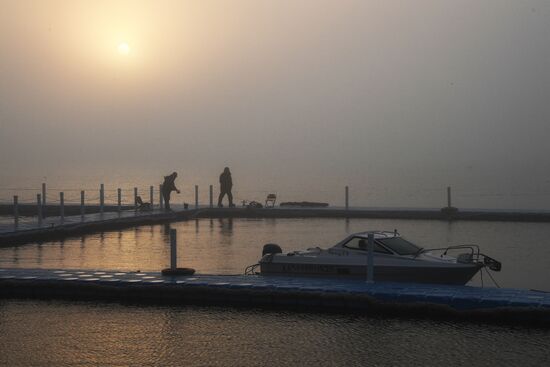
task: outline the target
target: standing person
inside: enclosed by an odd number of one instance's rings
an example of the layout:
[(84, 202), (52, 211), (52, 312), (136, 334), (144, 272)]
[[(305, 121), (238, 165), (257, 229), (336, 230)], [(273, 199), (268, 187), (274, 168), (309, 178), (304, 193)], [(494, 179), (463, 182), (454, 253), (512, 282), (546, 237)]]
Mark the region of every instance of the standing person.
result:
[(220, 185), (220, 193), (218, 201), (218, 207), (223, 207), (222, 203), (223, 197), (227, 194), (229, 202), (229, 207), (234, 207), (233, 200), (233, 196), (231, 192), (232, 188), (232, 180), (231, 173), (228, 167), (225, 168), (219, 179)]
[(177, 172), (173, 172), (173, 173), (169, 175), (164, 177), (164, 181), (162, 187), (162, 194), (164, 199), (165, 207), (167, 211), (171, 210), (170, 207), (170, 196), (172, 191), (176, 191), (179, 195), (180, 191), (180, 190), (177, 189), (175, 185), (175, 180), (177, 176)]

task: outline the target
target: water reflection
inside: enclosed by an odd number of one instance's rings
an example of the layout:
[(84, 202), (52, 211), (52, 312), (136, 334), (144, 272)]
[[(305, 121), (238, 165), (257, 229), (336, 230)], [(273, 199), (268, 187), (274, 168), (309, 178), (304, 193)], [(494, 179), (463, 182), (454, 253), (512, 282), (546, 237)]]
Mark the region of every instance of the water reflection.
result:
[(227, 245), (232, 245), (233, 237), (233, 218), (219, 218), (218, 220), (219, 224), (220, 244)]
[(37, 263), (39, 266), (42, 265), (43, 253), (42, 244), (43, 246), (42, 242), (39, 242), (37, 245)]
[(122, 244), (123, 233), (122, 231), (118, 231), (117, 234), (117, 238), (118, 250), (120, 251)]
[[(546, 245), (550, 232), (550, 225), (543, 223), (446, 222), (434, 221), (408, 221), (365, 219), (242, 219), (222, 218), (216, 219), (200, 219), (184, 222), (146, 226), (118, 231), (92, 234), (60, 241), (13, 247), (0, 248), (0, 267), (15, 267), (68, 268), (158, 271), (169, 265), (169, 230), (174, 227), (178, 233), (178, 266), (194, 267), (199, 273), (240, 274), (246, 266), (257, 262), (261, 255), (261, 249), (264, 243), (277, 243), (286, 251), (304, 249), (315, 246), (328, 247), (350, 233), (373, 229), (397, 228), (401, 234), (424, 247), (438, 247), (468, 243), (476, 243), (482, 246), (483, 251), (503, 262), (503, 271), (494, 275), (501, 285), (509, 287), (532, 288), (550, 291), (547, 276), (550, 271), (550, 264), (544, 260), (550, 258), (550, 247)], [(472, 284), (480, 284), (480, 278), (475, 278)]]
[(15, 247), (13, 247), (13, 252), (12, 257), (13, 261), (13, 265), (18, 265), (19, 263), (19, 247), (17, 246)]
[(209, 307), (139, 307), (103, 304), (27, 301), (0, 301), (0, 363), (7, 365), (60, 366), (84, 365), (91, 366), (119, 365), (202, 366), (280, 365), (331, 366), (441, 366), (488, 366), (492, 365), (529, 366), (545, 366), (548, 360), (548, 331), (421, 320), (386, 319), (370, 317), (308, 313), (277, 312)]

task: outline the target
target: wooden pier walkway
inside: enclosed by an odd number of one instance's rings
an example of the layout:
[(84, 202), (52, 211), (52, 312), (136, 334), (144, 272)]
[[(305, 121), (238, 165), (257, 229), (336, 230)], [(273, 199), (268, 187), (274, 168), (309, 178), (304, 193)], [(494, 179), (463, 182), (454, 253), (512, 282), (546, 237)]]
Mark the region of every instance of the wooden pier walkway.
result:
[(449, 317), (467, 320), (530, 323), (546, 327), (550, 326), (550, 293), (513, 289), (483, 288), (463, 286), (374, 282), (370, 283), (359, 280), (249, 275), (217, 275), (163, 276), (158, 272), (126, 272), (102, 270), (79, 270), (7, 269), (0, 269), (0, 297), (32, 297), (50, 299), (61, 299), (147, 303), (191, 304), (275, 308), (330, 311), (335, 312), (356, 312), (364, 314), (385, 314), (404, 315), (408, 317)]

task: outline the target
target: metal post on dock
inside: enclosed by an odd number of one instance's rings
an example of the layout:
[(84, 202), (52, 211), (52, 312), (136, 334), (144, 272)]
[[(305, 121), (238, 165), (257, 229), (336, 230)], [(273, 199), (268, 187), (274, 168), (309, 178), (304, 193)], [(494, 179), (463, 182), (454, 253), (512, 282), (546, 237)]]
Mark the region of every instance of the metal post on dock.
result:
[(451, 188), (449, 185), (447, 188), (447, 207), (451, 207)]
[(13, 202), (14, 218), (14, 227), (17, 229), (19, 222), (19, 214), (18, 201), (18, 197), (16, 194), (13, 198)]
[(349, 208), (349, 187), (347, 186), (345, 186), (345, 210), (347, 211)]
[(374, 267), (373, 263), (374, 241), (374, 234), (369, 232), (367, 240), (367, 282), (370, 283), (374, 282)]
[(59, 193), (60, 197), (60, 211), (61, 223), (65, 222), (64, 221), (65, 216), (64, 205), (64, 193), (62, 192)]
[(104, 210), (104, 183), (100, 184), (100, 213), (103, 214)]
[(170, 255), (171, 253), (170, 260), (171, 258), (170, 265), (170, 269), (174, 271), (177, 269), (177, 233), (176, 229), (170, 229)]
[(153, 208), (154, 200), (154, 187), (152, 186), (150, 186), (150, 202), (151, 208)]
[(137, 202), (138, 192), (138, 188), (136, 187), (134, 187), (134, 206), (136, 207), (138, 206)]
[(163, 197), (162, 190), (163, 192), (162, 187), (163, 187), (161, 183), (159, 186), (159, 205), (160, 209), (163, 209), (164, 204), (163, 199), (164, 199)]
[(117, 211), (120, 212), (121, 210), (121, 205), (122, 195), (121, 188), (118, 188), (117, 191)]
[(42, 203), (41, 194), (37, 194), (37, 211), (38, 225), (41, 226), (42, 224)]
[(213, 185), (210, 185), (209, 188), (209, 207), (212, 208), (213, 208)]
[(46, 183), (42, 183), (42, 206), (46, 207)]
[(166, 276), (183, 275), (191, 275), (195, 273), (195, 270), (191, 268), (177, 268), (177, 233), (176, 229), (169, 229), (170, 247), (170, 268), (163, 269), (161, 273)]
[(81, 191), (81, 193), (80, 198), (81, 196), (80, 212), (82, 219), (85, 214), (85, 191)]
[(195, 208), (197, 209), (199, 205), (198, 190), (198, 185), (195, 185)]

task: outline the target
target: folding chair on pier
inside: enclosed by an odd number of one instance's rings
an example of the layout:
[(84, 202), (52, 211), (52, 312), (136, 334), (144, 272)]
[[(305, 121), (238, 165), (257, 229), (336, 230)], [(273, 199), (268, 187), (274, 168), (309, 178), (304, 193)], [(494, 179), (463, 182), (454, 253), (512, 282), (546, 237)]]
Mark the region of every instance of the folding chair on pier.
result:
[(265, 207), (268, 208), (272, 208), (275, 206), (276, 198), (276, 194), (268, 194), (265, 203)]

